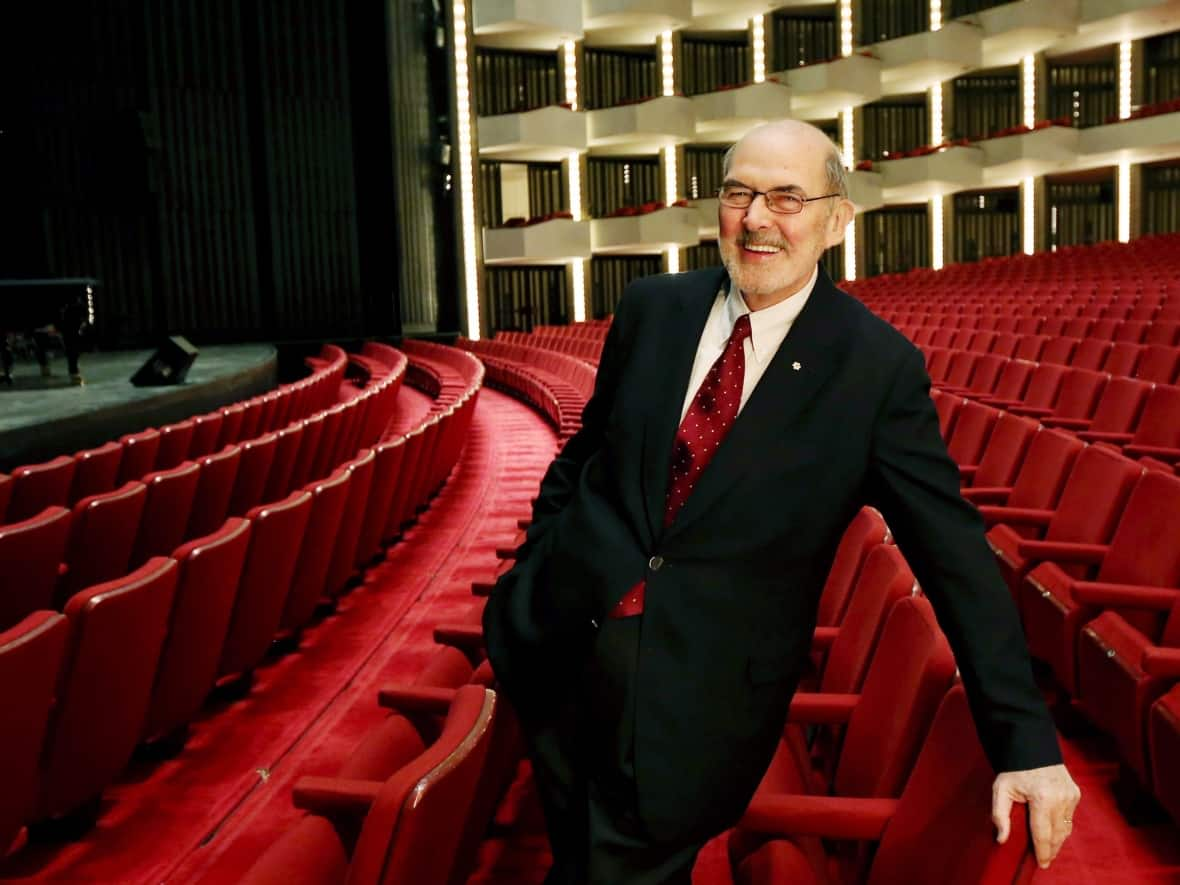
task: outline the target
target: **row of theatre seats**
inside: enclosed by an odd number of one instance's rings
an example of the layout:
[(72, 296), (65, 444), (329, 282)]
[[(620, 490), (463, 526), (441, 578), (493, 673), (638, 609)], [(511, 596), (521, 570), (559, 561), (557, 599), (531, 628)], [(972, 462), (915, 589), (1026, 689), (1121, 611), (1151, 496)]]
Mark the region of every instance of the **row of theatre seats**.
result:
[[(171, 505), (148, 512), (152, 479), (79, 501), (73, 511), (49, 508), (54, 520), (72, 519), (71, 537), (84, 530), (92, 540), (83, 568), (117, 545), (120, 557), (130, 557), (146, 531), (180, 537), (180, 542), (119, 573), (89, 583), (74, 576), (62, 591), (60, 581), (84, 569), (60, 565), (60, 540), (34, 542), (30, 524), (61, 531), (59, 522), (38, 517), (0, 529), (0, 550), (8, 537), (23, 541), (23, 553), (8, 560), (33, 574), (6, 582), (3, 601), (16, 623), (0, 626), (0, 695), (9, 723), (0, 738), (0, 849), (9, 846), (26, 823), (49, 834), (92, 822), (102, 794), (141, 744), (174, 754), (183, 746), (188, 726), (216, 685), (248, 686), (252, 672), (276, 648), (293, 648), (317, 611), (329, 610), (362, 569), (374, 560), (442, 484), (459, 457), (483, 379), (482, 366), (467, 354), (433, 345), (409, 343), (410, 358), (386, 345), (370, 344), (353, 356), (327, 346), (314, 374), (330, 370), (337, 379), (328, 407), (253, 440), (269, 454), (244, 463), (244, 443), (227, 445), (211, 472), (207, 458), (168, 470)], [(435, 398), (430, 411), (415, 427), (394, 431), (396, 399), (403, 380), (423, 385)], [(191, 504), (206, 481), (218, 485), (219, 516), (212, 528), (194, 527)], [(341, 384), (336, 365), (342, 357), (365, 385)], [(285, 456), (277, 440), (285, 432), (300, 440)], [(50, 552), (34, 564), (32, 550)], [(255, 491), (240, 493), (243, 481)]]
[[(1028, 882), (1035, 869), (1022, 812), (1015, 813), (1013, 836), (1005, 846), (995, 845), (990, 814), (991, 771), (978, 742), (950, 649), (880, 513), (865, 508), (846, 530), (822, 595), (812, 654), (813, 670), (792, 704), (790, 719), (771, 768), (729, 844), (734, 880), (742, 885), (847, 881), (933, 883)], [(472, 584), (473, 600), (463, 620), (435, 625), (436, 650), (412, 685), (390, 685), (379, 691), (376, 702), (390, 711), (388, 718), (360, 742), (333, 777), (305, 777), (296, 784), (292, 801), (307, 814), (259, 857), (242, 881), (254, 885), (350, 882), (464, 883), (480, 861), (480, 848), (495, 857), (500, 836), (487, 834), (498, 804), (524, 751), (511, 709), (495, 701), (493, 675), (483, 652), (480, 618), (491, 580)], [(505, 511), (527, 527), (527, 501)], [(502, 572), (510, 568), (515, 547), (501, 548)], [(535, 348), (521, 348), (518, 367), (530, 366)]]
[(494, 341), (499, 343), (525, 345), (567, 354), (596, 365), (609, 327), (609, 320), (595, 320), (563, 326), (536, 326), (532, 332), (506, 331), (497, 332)]

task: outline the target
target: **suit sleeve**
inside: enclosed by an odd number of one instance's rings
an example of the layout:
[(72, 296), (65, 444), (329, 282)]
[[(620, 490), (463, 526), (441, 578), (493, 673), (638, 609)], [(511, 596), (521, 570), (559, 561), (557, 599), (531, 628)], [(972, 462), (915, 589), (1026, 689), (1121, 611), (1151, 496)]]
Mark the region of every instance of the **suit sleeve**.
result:
[(874, 423), (871, 460), (868, 477), (870, 499), (882, 512), (929, 600), (954, 651), (983, 747), (996, 771), (1016, 771), (1060, 763), (1055, 727), (1034, 681), (1018, 614), (985, 540), (983, 523), (976, 509), (963, 499), (959, 491), (959, 474), (940, 436), (936, 413), (929, 395), (929, 381), (920, 351), (910, 348), (894, 376), (892, 388)]
[(603, 346), (592, 395), (583, 409), (580, 428), (566, 443), (548, 468), (541, 482), (525, 539), (516, 552), (517, 563), (525, 562), (529, 553), (548, 532), (556, 518), (572, 498), (585, 462), (602, 447), (607, 420), (613, 405), (629, 334), (627, 302), (633, 287), (629, 286), (617, 308)]

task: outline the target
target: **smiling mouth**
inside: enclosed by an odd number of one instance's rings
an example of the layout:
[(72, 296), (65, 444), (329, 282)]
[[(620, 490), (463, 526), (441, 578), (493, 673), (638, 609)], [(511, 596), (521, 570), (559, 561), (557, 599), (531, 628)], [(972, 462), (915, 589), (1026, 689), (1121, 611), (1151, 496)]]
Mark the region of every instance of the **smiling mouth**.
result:
[(758, 244), (746, 243), (741, 247), (746, 251), (761, 254), (771, 255), (776, 254), (782, 251), (781, 247), (765, 244)]

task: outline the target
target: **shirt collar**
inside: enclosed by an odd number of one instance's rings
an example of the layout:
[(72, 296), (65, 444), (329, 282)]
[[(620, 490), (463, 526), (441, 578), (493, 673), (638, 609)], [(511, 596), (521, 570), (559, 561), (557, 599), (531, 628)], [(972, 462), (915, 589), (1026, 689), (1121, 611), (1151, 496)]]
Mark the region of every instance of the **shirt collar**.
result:
[(769, 307), (751, 312), (735, 283), (731, 283), (725, 302), (726, 327), (722, 342), (727, 341), (738, 318), (745, 314), (750, 314), (751, 336), (751, 350), (756, 361), (760, 364), (771, 358), (785, 336), (786, 332), (805, 306), (818, 278), (818, 264), (805, 285), (791, 296)]

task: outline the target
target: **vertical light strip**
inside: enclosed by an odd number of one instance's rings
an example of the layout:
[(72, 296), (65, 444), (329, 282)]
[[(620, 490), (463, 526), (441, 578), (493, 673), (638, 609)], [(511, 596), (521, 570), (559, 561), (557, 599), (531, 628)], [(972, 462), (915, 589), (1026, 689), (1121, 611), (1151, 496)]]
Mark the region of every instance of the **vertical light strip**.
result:
[(1022, 58), (1021, 69), (1022, 101), (1022, 121), (1025, 126), (1031, 129), (1036, 125), (1036, 73), (1035, 56), (1027, 55)]
[(930, 0), (930, 31), (937, 31), (941, 29), (942, 25), (942, 4), (941, 0)]
[(666, 251), (668, 272), (674, 274), (680, 272), (679, 253), (679, 247), (673, 245), (668, 247)]
[(676, 146), (669, 145), (663, 148), (665, 179), (665, 204), (670, 206), (678, 200), (677, 185), (677, 167)]
[(843, 109), (840, 113), (841, 133), (843, 152), (843, 162), (846, 169), (852, 169), (855, 164), (856, 151), (855, 140), (854, 108), (850, 106)]
[(671, 30), (665, 30), (660, 35), (662, 83), (662, 95), (669, 98), (675, 94), (674, 81), (674, 71), (673, 35)]
[(944, 225), (943, 208), (943, 198), (935, 195), (930, 202), (931, 227), (931, 248), (932, 268), (938, 270), (942, 268), (944, 263), (943, 244)]
[(753, 75), (753, 83), (764, 83), (766, 76), (766, 43), (764, 15), (756, 15), (751, 20)]
[(572, 110), (578, 110), (577, 94), (578, 80), (575, 45), (574, 41), (565, 41), (564, 46), (564, 76), (565, 100), (570, 106)]
[(1116, 187), (1118, 238), (1119, 242), (1129, 242), (1131, 235), (1131, 162), (1125, 159), (1119, 161), (1117, 174), (1118, 178)]
[(1122, 41), (1119, 45), (1119, 61), (1118, 74), (1119, 106), (1119, 120), (1128, 119), (1131, 114), (1132, 86), (1132, 45), (1130, 41)]
[(573, 287), (573, 322), (584, 322), (586, 318), (585, 259), (578, 258), (571, 261), (571, 267)]
[(568, 170), (567, 174), (568, 184), (568, 202), (570, 212), (576, 222), (582, 220), (582, 210), (580, 171), (580, 154), (575, 150), (569, 155), (567, 164)]
[(943, 106), (942, 83), (935, 83), (930, 88), (930, 145), (940, 145), (944, 141), (943, 114)]
[(844, 279), (850, 281), (857, 279), (856, 253), (857, 249), (856, 238), (856, 222), (855, 216), (846, 229), (844, 244)]
[(1027, 177), (1022, 180), (1021, 187), (1022, 215), (1022, 237), (1024, 254), (1031, 255), (1035, 252), (1036, 235), (1035, 226), (1035, 181), (1033, 177)]
[(840, 38), (840, 54), (845, 57), (853, 54), (853, 31), (852, 8), (852, 0), (839, 0)]
[(466, 312), (466, 337), (477, 341), (481, 336), (479, 302), (474, 191), (473, 147), (466, 23), (467, 9), (464, 0), (454, 0), (452, 8), (454, 38), (454, 52), (456, 100), (456, 125), (458, 145), (459, 189), (461, 212), (462, 246)]

